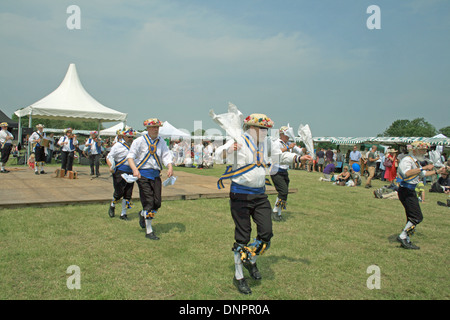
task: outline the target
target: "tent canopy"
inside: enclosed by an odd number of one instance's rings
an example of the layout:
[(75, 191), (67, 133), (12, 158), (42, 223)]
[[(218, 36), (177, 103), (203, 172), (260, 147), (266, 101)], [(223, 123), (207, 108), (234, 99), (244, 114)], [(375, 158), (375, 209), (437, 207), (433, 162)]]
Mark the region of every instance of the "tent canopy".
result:
[(121, 122), (111, 127), (101, 130), (100, 129), (99, 135), (102, 136), (116, 136), (117, 134), (117, 130), (123, 130), (125, 126), (123, 122)]
[(13, 128), (17, 128), (18, 126), (18, 122), (13, 121), (12, 119), (7, 116), (4, 112), (0, 110), (0, 123), (2, 122), (6, 122), (8, 123), (8, 127)]
[(42, 99), (27, 107), (19, 110), (14, 113), (19, 117), (31, 116), (38, 118), (60, 119), (64, 120), (71, 119), (90, 119), (102, 122), (126, 121), (127, 114), (109, 108), (103, 105), (93, 98), (84, 88), (81, 83), (76, 70), (75, 64), (70, 64), (68, 70), (64, 79), (57, 89)]
[(164, 138), (171, 138), (178, 139), (190, 137), (190, 134), (187, 133), (180, 130), (176, 128), (167, 121), (165, 121), (159, 131), (159, 135)]

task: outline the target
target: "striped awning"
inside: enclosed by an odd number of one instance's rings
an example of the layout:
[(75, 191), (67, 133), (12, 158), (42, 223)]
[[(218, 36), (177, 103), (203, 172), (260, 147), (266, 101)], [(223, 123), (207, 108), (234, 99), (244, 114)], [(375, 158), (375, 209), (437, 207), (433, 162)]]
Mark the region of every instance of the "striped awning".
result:
[(366, 143), (372, 143), (395, 144), (409, 144), (415, 141), (421, 141), (430, 143), (431, 145), (450, 146), (450, 138), (416, 137), (314, 137), (313, 140), (315, 143), (324, 142), (330, 142), (339, 145), (350, 145)]

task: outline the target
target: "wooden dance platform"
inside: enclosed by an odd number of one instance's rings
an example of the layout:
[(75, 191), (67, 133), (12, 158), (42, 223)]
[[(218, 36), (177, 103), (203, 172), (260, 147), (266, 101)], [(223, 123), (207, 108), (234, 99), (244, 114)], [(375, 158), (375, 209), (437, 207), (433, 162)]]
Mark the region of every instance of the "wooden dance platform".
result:
[[(47, 174), (36, 175), (34, 171), (25, 167), (18, 166), (16, 167), (8, 167), (9, 173), (0, 173), (0, 208), (13, 208), (23, 206), (35, 206), (40, 207), (44, 206), (97, 203), (107, 203), (112, 200), (113, 190), (112, 178), (106, 166), (100, 167), (100, 176), (92, 178), (89, 166), (73, 167), (78, 173), (78, 179), (57, 178), (55, 173), (56, 167), (45, 167)], [(178, 177), (174, 185), (163, 188), (162, 195), (163, 201), (172, 200), (190, 200), (204, 198), (227, 198), (229, 193), (229, 181), (224, 181), (225, 189), (217, 190), (217, 181), (219, 177), (212, 177), (179, 171), (175, 169), (174, 176)], [(139, 200), (139, 191), (136, 183), (133, 192), (133, 200)], [(268, 185), (266, 194), (276, 194), (274, 187)], [(166, 180), (166, 172), (163, 171), (162, 180)], [(289, 191), (296, 192), (296, 188)]]

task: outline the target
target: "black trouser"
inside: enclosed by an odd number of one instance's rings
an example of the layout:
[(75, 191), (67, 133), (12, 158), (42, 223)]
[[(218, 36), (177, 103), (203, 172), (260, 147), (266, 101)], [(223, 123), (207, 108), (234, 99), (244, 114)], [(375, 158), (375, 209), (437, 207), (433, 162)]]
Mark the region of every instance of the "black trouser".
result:
[(231, 212), (235, 225), (235, 241), (240, 244), (249, 244), (252, 229), (250, 216), (257, 225), (257, 240), (261, 240), (265, 242), (269, 242), (273, 235), (272, 231), (271, 206), (266, 194), (252, 195), (254, 194), (246, 194), (230, 193), (230, 206)]
[(93, 154), (89, 155), (89, 160), (91, 172), (91, 176), (92, 175), (94, 174), (94, 165), (95, 167), (95, 173), (97, 176), (99, 173), (99, 169), (100, 159), (101, 155), (99, 154)]
[(128, 183), (122, 178), (121, 174), (125, 173), (125, 172), (118, 170), (113, 174), (113, 181), (114, 191), (113, 196), (115, 200), (118, 200), (123, 197), (123, 198), (127, 200), (131, 200), (133, 190), (134, 186), (134, 182), (132, 183)]
[(276, 190), (277, 190), (279, 199), (286, 201), (288, 196), (289, 186), (290, 178), (289, 180), (288, 172), (283, 171), (279, 171), (275, 174), (271, 176), (272, 181)]
[(45, 162), (46, 160), (45, 151), (45, 147), (41, 146), (36, 146), (35, 149), (35, 161), (38, 162)]
[(61, 169), (64, 169), (66, 174), (67, 174), (68, 171), (72, 171), (74, 156), (74, 151), (69, 152), (67, 151), (61, 151), (61, 158), (62, 160), (61, 165)]
[(12, 144), (7, 143), (9, 144), (4, 144), (3, 148), (1, 150), (1, 162), (4, 164), (2, 165), (6, 165), (6, 164), (9, 159), (10, 153), (11, 153), (12, 145)]
[(147, 211), (153, 210), (157, 210), (161, 207), (161, 203), (162, 183), (160, 177), (156, 177), (154, 180), (142, 177), (137, 180), (137, 182), (139, 189), (140, 199), (143, 209)]
[(410, 221), (416, 225), (420, 223), (423, 219), (423, 216), (415, 190), (410, 189), (400, 186), (398, 189), (398, 197), (405, 209), (406, 216), (408, 221)]

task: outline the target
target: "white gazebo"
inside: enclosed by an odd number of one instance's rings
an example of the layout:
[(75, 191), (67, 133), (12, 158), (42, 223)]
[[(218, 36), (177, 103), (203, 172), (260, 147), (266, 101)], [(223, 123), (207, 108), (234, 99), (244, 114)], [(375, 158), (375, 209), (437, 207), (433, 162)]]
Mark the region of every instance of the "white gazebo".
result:
[[(58, 88), (45, 97), (29, 106), (18, 110), (14, 113), (19, 117), (19, 125), (20, 127), (20, 117), (29, 116), (29, 125), (31, 128), (31, 121), (32, 117), (40, 118), (68, 120), (69, 119), (76, 119), (93, 120), (98, 121), (100, 127), (100, 122), (115, 122), (117, 121), (126, 122), (127, 114), (114, 110), (103, 105), (93, 98), (84, 88), (78, 76), (75, 64), (70, 64), (65, 77)], [(21, 130), (19, 126), (19, 136), (21, 137)]]

